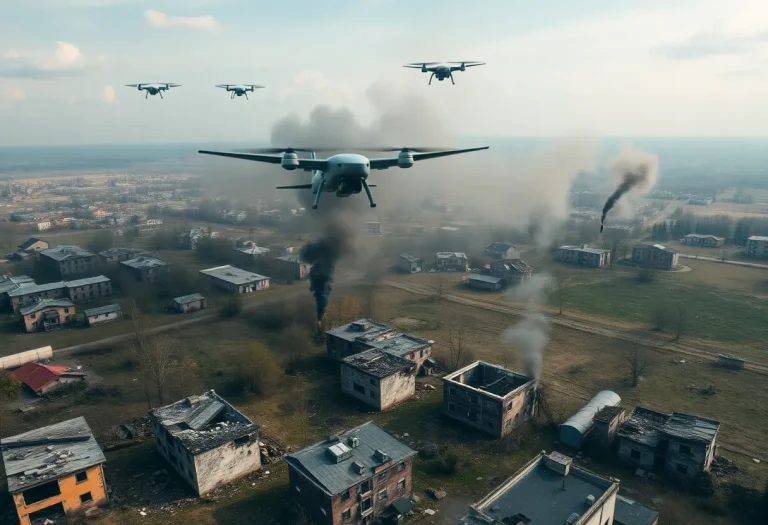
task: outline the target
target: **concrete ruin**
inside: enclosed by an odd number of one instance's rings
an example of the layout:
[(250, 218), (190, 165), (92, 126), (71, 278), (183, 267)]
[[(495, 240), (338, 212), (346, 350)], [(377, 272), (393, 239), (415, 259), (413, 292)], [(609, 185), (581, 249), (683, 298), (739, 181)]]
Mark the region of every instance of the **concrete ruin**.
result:
[(352, 396), (379, 411), (383, 411), (402, 402), (415, 394), (415, 364), (408, 360), (382, 351), (378, 349), (372, 349), (343, 359), (341, 363), (341, 389), (346, 394)]
[(175, 470), (199, 495), (203, 495), (218, 487), (259, 469), (261, 465), (260, 451), (258, 435), (259, 427), (212, 390), (198, 396), (191, 396), (170, 405), (154, 409), (149, 414), (159, 451)]
[(492, 436), (499, 438), (508, 434), (535, 414), (536, 402), (536, 379), (482, 361), (478, 361), (443, 378), (443, 411), (447, 416), (479, 429)]

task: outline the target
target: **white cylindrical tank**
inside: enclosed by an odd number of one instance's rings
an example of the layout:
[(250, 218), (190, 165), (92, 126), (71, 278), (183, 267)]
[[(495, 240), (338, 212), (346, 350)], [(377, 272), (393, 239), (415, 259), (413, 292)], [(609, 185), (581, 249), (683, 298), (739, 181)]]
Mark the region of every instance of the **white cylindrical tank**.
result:
[(601, 409), (607, 406), (618, 406), (622, 400), (615, 392), (605, 390), (600, 392), (563, 424), (559, 426), (559, 438), (562, 443), (576, 449), (580, 448), (584, 438), (591, 429), (594, 423), (594, 417)]
[(0, 369), (10, 369), (19, 367), (25, 363), (38, 361), (53, 358), (53, 350), (51, 346), (46, 346), (40, 348), (19, 353), (3, 357), (0, 357)]

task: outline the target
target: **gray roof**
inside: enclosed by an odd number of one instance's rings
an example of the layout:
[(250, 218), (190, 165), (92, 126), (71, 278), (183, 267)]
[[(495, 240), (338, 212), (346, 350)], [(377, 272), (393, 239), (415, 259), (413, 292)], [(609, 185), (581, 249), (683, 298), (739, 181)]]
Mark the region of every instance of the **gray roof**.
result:
[(141, 255), (134, 258), (121, 262), (120, 264), (136, 269), (152, 268), (166, 266), (171, 264), (155, 256)]
[(416, 256), (406, 253), (402, 253), (399, 257), (413, 263), (422, 261), (422, 259)]
[(233, 248), (236, 250), (243, 253), (251, 255), (262, 255), (270, 252), (270, 249), (258, 246), (254, 244), (252, 245), (247, 245), (239, 247)]
[(258, 430), (259, 426), (254, 424), (244, 415), (212, 390), (198, 396), (191, 396), (172, 404), (150, 410), (150, 416), (156, 420), (192, 454), (196, 455), (228, 443), (238, 438), (252, 434)]
[(430, 343), (427, 340), (406, 334), (399, 334), (381, 340), (372, 342), (371, 345), (378, 349), (398, 357), (404, 358), (409, 353), (429, 347)]
[(195, 294), (191, 294), (174, 298), (173, 301), (179, 304), (186, 304), (205, 299), (202, 295), (198, 293), (193, 293)]
[(651, 245), (647, 244), (638, 244), (633, 247), (633, 249), (637, 248), (646, 249), (652, 249), (662, 251), (673, 254), (679, 253), (677, 250), (658, 244)]
[(470, 280), (488, 283), (493, 284), (500, 284), (504, 279), (487, 275), (480, 274), (474, 273), (476, 274), (472, 274), (467, 278)]
[(513, 245), (508, 243), (498, 242), (491, 242), (486, 246), (485, 251), (492, 253), (506, 253), (510, 249), (517, 248)]
[(347, 357), (342, 360), (343, 364), (353, 367), (366, 374), (379, 378), (384, 378), (399, 373), (408, 372), (412, 372), (415, 366), (413, 362), (375, 348)]
[(143, 250), (137, 248), (123, 247), (115, 247), (117, 248), (112, 248), (99, 252), (99, 255), (105, 257), (111, 257), (123, 255), (131, 255), (143, 253)]
[(369, 340), (376, 337), (394, 332), (394, 329), (384, 324), (372, 322), (370, 319), (359, 319), (350, 323), (326, 331), (326, 334), (341, 338), (349, 342), (354, 342), (360, 339)]
[(85, 316), (88, 317), (116, 312), (121, 312), (121, 307), (117, 304), (112, 304), (104, 306), (85, 310), (84, 311)]
[(20, 309), (20, 315), (27, 315), (48, 308), (64, 307), (62, 308), (74, 307), (73, 303), (67, 299), (46, 299), (27, 306)]
[(462, 258), (467, 259), (467, 257), (465, 253), (461, 252), (437, 252), (436, 254), (436, 258), (438, 259), (457, 258)]
[(767, 242), (768, 240), (768, 236), (750, 236), (748, 239), (748, 241), (756, 241)]
[(659, 512), (636, 501), (628, 498), (619, 493), (616, 498), (614, 520), (614, 525), (654, 525), (659, 517)]
[(57, 261), (63, 261), (94, 256), (94, 254), (87, 250), (75, 245), (68, 245), (59, 245), (40, 252), (40, 253)]
[(619, 437), (628, 439), (640, 444), (655, 448), (659, 443), (661, 439), (661, 428), (669, 417), (669, 415), (642, 407), (636, 407), (630, 416), (617, 432)]
[(104, 463), (106, 459), (83, 416), (0, 440), (7, 479), (9, 492), (16, 493), (34, 486), (78, 472), (90, 467)]
[(700, 234), (693, 233), (685, 235), (685, 238), (695, 238), (699, 239), (710, 238), (718, 240), (724, 240), (724, 238), (709, 234)]
[(621, 406), (605, 406), (595, 415), (594, 420), (596, 422), (610, 422), (624, 410)]
[[(331, 495), (337, 495), (373, 476), (375, 468), (383, 464), (377, 457), (376, 450), (385, 451), (394, 465), (418, 454), (372, 422), (368, 422), (360, 426), (340, 434), (337, 440), (331, 442), (327, 440), (317, 443), (297, 452), (286, 456), (285, 461), (319, 485), (324, 491)], [(347, 438), (357, 437), (359, 446), (350, 448), (352, 453), (351, 457), (336, 463), (326, 450), (335, 443), (348, 443)], [(363, 473), (359, 475), (353, 466), (353, 462), (363, 466)]]
[(0, 293), (3, 293), (11, 291), (25, 285), (34, 285), (34, 281), (31, 277), (24, 275), (18, 276), (13, 276), (3, 279), (0, 283)]
[(275, 257), (275, 259), (287, 262), (301, 264), (308, 264), (301, 260), (300, 255), (298, 254), (286, 254), (288, 255), (278, 256), (280, 257)]
[(610, 253), (610, 250), (604, 249), (593, 248), (585, 246), (573, 246), (565, 245), (558, 248), (561, 250), (567, 250), (600, 255), (606, 253)]
[(32, 294), (41, 293), (64, 288), (66, 287), (66, 283), (63, 281), (38, 285), (34, 284), (24, 285), (8, 292), (9, 297), (15, 297)]
[[(596, 414), (603, 408), (607, 406), (616, 406), (621, 402), (621, 398), (615, 392), (604, 390), (595, 395), (590, 401), (583, 406), (572, 416), (564, 423), (560, 425), (560, 431), (561, 441), (565, 442), (563, 438), (568, 437), (575, 438), (582, 437), (592, 428)], [(573, 435), (574, 431), (577, 435)]]
[[(574, 513), (582, 516), (590, 509), (585, 504), (586, 498), (591, 495), (598, 500), (618, 483), (572, 464), (566, 477), (547, 466), (547, 459), (542, 453), (497, 490), (478, 503), (477, 508), (480, 513), (499, 522), (521, 514), (533, 524), (549, 525), (562, 524)], [(564, 460), (571, 459), (564, 456)]]
[(241, 285), (271, 279), (268, 277), (248, 271), (240, 269), (230, 265), (221, 266), (202, 270), (200, 270), (200, 273), (228, 282), (235, 285)]
[(65, 281), (64, 283), (68, 288), (72, 288), (91, 285), (110, 282), (110, 279), (103, 275), (98, 275), (100, 276), (86, 278), (73, 281)]
[(662, 429), (662, 431), (666, 436), (674, 438), (688, 440), (708, 444), (712, 442), (716, 437), (720, 426), (720, 422), (715, 420), (703, 418), (698, 416), (674, 412), (668, 419)]
[(505, 259), (496, 261), (492, 264), (501, 264), (507, 271), (514, 270), (520, 273), (528, 273), (533, 271), (533, 268), (522, 260), (520, 259)]

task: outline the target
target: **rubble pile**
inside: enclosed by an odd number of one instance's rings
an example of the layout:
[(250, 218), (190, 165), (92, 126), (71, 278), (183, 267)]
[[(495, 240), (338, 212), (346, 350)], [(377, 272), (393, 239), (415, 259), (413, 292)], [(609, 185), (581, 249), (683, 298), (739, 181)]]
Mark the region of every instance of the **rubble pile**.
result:
[(738, 473), (740, 470), (738, 466), (732, 461), (724, 457), (720, 456), (716, 456), (713, 460), (711, 466), (711, 471), (713, 475), (718, 476), (722, 476), (734, 474)]
[(261, 464), (270, 464), (281, 460), (287, 453), (287, 448), (278, 441), (262, 433), (260, 437), (259, 445), (261, 456)]

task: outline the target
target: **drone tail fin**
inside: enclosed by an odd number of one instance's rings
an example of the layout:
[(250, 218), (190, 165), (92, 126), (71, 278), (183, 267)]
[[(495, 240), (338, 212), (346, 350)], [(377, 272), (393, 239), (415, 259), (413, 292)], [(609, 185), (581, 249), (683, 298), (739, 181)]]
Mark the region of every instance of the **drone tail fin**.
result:
[(281, 186), (275, 188), (277, 189), (312, 189), (312, 185), (310, 184), (302, 184), (301, 185)]

